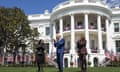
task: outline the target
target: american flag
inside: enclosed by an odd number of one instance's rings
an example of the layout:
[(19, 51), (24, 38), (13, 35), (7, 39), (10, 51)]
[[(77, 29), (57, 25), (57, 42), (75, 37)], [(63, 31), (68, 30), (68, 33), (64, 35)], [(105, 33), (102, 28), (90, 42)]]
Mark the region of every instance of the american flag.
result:
[(119, 62), (119, 58), (120, 60), (118, 53), (116, 56), (116, 60)]
[(17, 54), (15, 59), (16, 65), (18, 62), (18, 57)]
[(111, 57), (111, 61), (114, 61), (115, 60), (115, 56), (113, 51), (112, 50)]
[(28, 61), (27, 60), (26, 54), (24, 57), (24, 62)]
[(76, 58), (73, 66), (76, 68), (77, 66), (77, 60)]
[(31, 57), (32, 56), (28, 55), (28, 63), (32, 62), (31, 61)]
[(108, 59), (112, 58), (110, 56), (110, 52), (108, 51), (106, 51), (105, 54), (106, 58)]
[(4, 65), (4, 56), (2, 56), (2, 65)]

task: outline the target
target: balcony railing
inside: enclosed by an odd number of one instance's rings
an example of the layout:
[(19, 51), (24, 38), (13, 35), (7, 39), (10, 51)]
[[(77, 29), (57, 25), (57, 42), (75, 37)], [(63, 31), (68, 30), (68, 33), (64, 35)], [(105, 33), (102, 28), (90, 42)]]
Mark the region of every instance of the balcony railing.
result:
[(77, 25), (76, 24), (75, 29), (84, 29), (84, 26), (82, 25)]
[(91, 25), (90, 24), (89, 29), (97, 29), (97, 27), (93, 25)]
[[(54, 11), (64, 6), (66, 6), (72, 4), (76, 4), (80, 3), (78, 4), (86, 3), (86, 1), (84, 0), (74, 0), (70, 1), (71, 0), (67, 1), (66, 1), (59, 4), (55, 7), (53, 8), (53, 12)], [(104, 6), (108, 7), (106, 4), (100, 1), (92, 0), (88, 0), (87, 4), (88, 3), (96, 3), (94, 4), (98, 3), (100, 6)]]
[(64, 52), (65, 54), (70, 52), (70, 48), (65, 48)]
[(100, 52), (99, 49), (91, 49), (91, 53), (99, 53)]
[[(75, 25), (75, 29), (85, 29), (85, 26), (83, 25)], [(97, 30), (97, 26), (90, 25), (88, 29), (91, 30)], [(69, 26), (65, 26), (64, 28), (63, 26), (63, 31), (70, 31), (71, 29), (71, 27)], [(106, 31), (106, 28), (104, 27), (102, 27), (102, 31)], [(59, 33), (59, 29), (56, 28), (56, 33)]]
[(64, 31), (69, 31), (71, 29), (70, 26), (66, 26), (64, 29)]
[(75, 3), (82, 3), (84, 1), (82, 0), (75, 0)]
[(106, 31), (106, 28), (104, 27), (102, 27), (102, 31)]

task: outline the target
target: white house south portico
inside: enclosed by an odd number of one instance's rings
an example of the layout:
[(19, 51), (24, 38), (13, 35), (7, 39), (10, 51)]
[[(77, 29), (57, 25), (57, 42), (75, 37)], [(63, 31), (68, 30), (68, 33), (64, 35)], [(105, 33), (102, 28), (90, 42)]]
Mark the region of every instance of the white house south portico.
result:
[[(88, 54), (87, 58), (91, 63), (90, 67), (102, 65), (104, 63), (105, 59), (105, 50), (109, 50), (109, 51), (113, 50), (115, 54), (117, 53), (115, 43), (116, 39), (114, 42), (113, 39), (115, 39), (111, 37), (114, 37), (110, 35), (114, 35), (114, 31), (110, 31), (114, 29), (114, 23), (118, 23), (116, 25), (120, 27), (120, 17), (117, 17), (113, 14), (120, 15), (120, 13), (116, 13), (116, 12), (115, 8), (114, 10), (112, 9), (105, 3), (100, 0), (68, 0), (59, 4), (55, 7), (53, 8), (52, 13), (49, 14), (50, 18), (46, 20), (49, 20), (49, 26), (51, 31), (50, 33), (51, 35), (49, 36), (50, 42), (48, 42), (49, 44), (49, 55), (53, 53), (55, 53), (55, 49), (51, 40), (56, 37), (56, 34), (60, 34), (64, 37), (65, 41), (65, 46), (64, 63), (64, 67), (70, 67), (70, 63), (71, 61), (75, 64), (72, 65), (76, 67), (78, 66), (79, 59), (77, 53), (76, 42), (81, 38), (79, 37), (83, 36), (86, 38), (87, 42), (86, 49), (87, 47)], [(120, 38), (120, 31), (117, 27), (115, 29), (118, 31), (117, 34)], [(119, 50), (119, 41), (117, 37), (117, 47)], [(114, 45), (111, 46), (111, 41)], [(118, 11), (120, 11), (119, 7), (117, 10)], [(72, 59), (71, 60), (71, 55), (72, 55)]]

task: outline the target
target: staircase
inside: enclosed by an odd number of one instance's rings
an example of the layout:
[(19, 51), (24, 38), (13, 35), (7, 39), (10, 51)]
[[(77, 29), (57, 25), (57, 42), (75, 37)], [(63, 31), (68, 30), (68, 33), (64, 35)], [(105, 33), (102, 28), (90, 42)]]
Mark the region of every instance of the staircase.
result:
[(100, 65), (103, 66), (104, 66), (104, 67), (109, 64), (110, 64), (111, 60), (108, 60), (104, 62)]
[(47, 61), (48, 65), (53, 66), (57, 68), (58, 66), (55, 60), (56, 58), (55, 57), (57, 56), (53, 55), (55, 56), (47, 56)]

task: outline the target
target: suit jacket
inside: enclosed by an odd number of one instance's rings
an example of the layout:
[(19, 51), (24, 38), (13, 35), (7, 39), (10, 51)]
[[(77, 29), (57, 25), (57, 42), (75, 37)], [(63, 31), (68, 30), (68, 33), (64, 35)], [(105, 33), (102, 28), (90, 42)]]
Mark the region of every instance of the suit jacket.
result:
[(86, 44), (86, 40), (79, 40), (77, 43), (78, 53), (81, 54), (87, 54)]
[(44, 55), (44, 46), (37, 45), (36, 50), (37, 48), (36, 54), (40, 55)]
[(78, 50), (82, 49), (80, 48), (85, 48), (86, 46), (86, 40), (78, 40), (77, 45)]
[(57, 53), (64, 53), (64, 49), (65, 41), (63, 38), (54, 43), (54, 46), (57, 47)]

